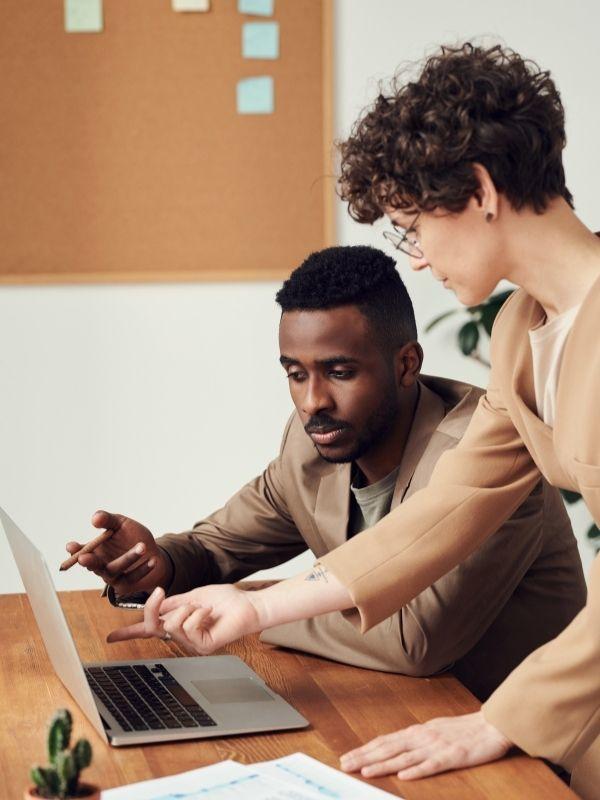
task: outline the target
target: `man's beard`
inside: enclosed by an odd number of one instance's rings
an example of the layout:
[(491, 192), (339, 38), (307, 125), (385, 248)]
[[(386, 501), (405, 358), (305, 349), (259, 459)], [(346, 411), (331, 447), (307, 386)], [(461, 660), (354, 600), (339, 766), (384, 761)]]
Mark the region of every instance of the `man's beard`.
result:
[[(392, 431), (396, 422), (399, 409), (396, 397), (390, 393), (384, 397), (381, 404), (366, 421), (351, 450), (337, 455), (326, 455), (315, 442), (314, 446), (320, 456), (329, 463), (346, 463), (356, 461), (380, 444)], [(326, 427), (347, 429), (353, 427), (347, 423), (333, 419), (327, 415), (320, 414), (310, 419), (305, 428), (309, 432), (311, 428)]]

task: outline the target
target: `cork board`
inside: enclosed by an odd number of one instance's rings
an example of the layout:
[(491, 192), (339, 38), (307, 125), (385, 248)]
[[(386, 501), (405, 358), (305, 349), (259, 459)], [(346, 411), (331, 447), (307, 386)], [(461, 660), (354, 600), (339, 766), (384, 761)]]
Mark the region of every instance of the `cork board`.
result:
[[(279, 278), (288, 274), (310, 251), (321, 247), (331, 240), (333, 181), (329, 159), (331, 144), (330, 0), (276, 0), (274, 18), (280, 25), (280, 59), (272, 61), (245, 60), (241, 55), (242, 23), (252, 19), (238, 13), (236, 0), (213, 0), (210, 13), (186, 14), (172, 12), (170, 0), (104, 0), (104, 32), (96, 34), (67, 34), (64, 29), (62, 0), (2, 0), (0, 7), (0, 89), (3, 117), (0, 153), (2, 188), (0, 195), (0, 283), (17, 283)], [(236, 83), (254, 75), (273, 75), (275, 87), (274, 115), (237, 115)]]

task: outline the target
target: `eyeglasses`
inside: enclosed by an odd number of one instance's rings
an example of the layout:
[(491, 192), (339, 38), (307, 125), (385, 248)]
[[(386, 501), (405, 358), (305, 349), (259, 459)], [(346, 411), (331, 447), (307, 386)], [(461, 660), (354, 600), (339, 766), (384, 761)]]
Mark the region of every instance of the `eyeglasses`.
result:
[(399, 228), (392, 221), (393, 231), (387, 231), (383, 232), (384, 238), (391, 243), (394, 248), (414, 258), (423, 258), (424, 256), (415, 232), (414, 227), (419, 217), (421, 212), (418, 212), (414, 218), (409, 228), (405, 229)]

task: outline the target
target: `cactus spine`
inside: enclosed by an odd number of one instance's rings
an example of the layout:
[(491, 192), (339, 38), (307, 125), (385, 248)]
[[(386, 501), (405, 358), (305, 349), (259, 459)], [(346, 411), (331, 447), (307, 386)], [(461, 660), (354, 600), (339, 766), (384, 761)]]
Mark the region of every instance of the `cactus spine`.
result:
[(41, 797), (65, 800), (76, 796), (78, 791), (80, 771), (91, 764), (92, 752), (89, 742), (85, 739), (79, 739), (70, 751), (69, 747), (72, 730), (72, 717), (68, 709), (61, 709), (55, 714), (50, 723), (48, 735), (48, 754), (51, 766), (45, 768), (38, 766), (33, 767), (31, 771), (31, 777), (35, 784)]

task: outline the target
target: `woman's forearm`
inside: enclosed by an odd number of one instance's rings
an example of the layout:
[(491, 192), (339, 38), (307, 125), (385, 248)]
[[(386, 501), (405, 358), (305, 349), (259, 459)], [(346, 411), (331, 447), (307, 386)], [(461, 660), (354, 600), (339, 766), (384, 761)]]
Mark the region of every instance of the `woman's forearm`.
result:
[(348, 591), (334, 575), (324, 567), (317, 565), (309, 571), (279, 582), (268, 588), (249, 593), (249, 597), (256, 609), (261, 630), (297, 620), (310, 618), (333, 611), (351, 608), (354, 604)]

